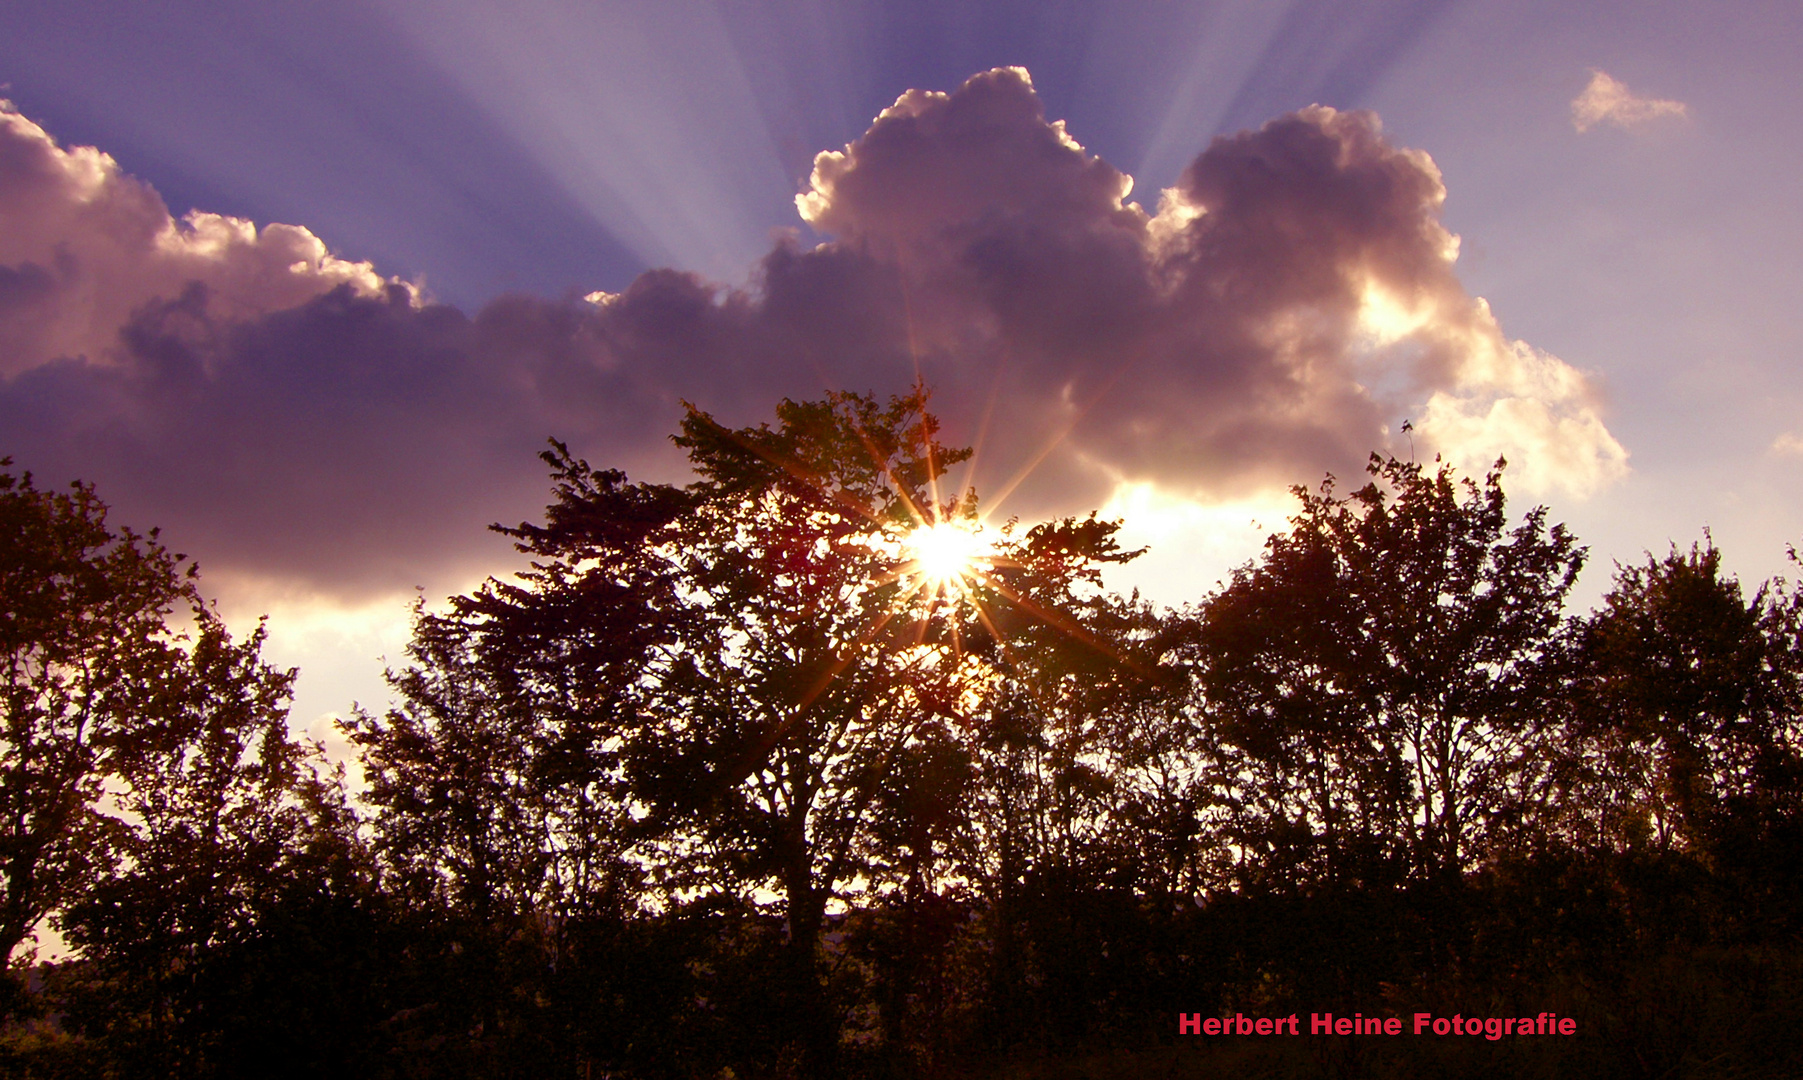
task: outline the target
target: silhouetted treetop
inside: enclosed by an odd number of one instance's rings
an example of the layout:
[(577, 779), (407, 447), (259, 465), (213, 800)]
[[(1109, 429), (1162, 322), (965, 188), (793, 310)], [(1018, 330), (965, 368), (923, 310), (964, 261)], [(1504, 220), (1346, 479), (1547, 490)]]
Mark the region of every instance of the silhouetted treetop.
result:
[(1482, 482), (1457, 478), (1452, 469), (1372, 457), (1372, 481), (1345, 498), (1335, 495), (1331, 478), (1317, 490), (1293, 489), (1303, 504), (1288, 530), (1268, 539), (1264, 554), (1203, 605), (1196, 654), (1206, 720), (1218, 741), (1219, 782), (1230, 791), (1242, 844), (1282, 880), (1380, 881), (1392, 876), (1461, 874), (1518, 819), (1516, 808), (1533, 797), (1539, 733), (1546, 720), (1543, 661), (1561, 622), (1563, 603), (1584, 561), (1584, 550), (1562, 525), (1547, 525), (1546, 508), (1535, 508), (1509, 529), (1499, 464)]

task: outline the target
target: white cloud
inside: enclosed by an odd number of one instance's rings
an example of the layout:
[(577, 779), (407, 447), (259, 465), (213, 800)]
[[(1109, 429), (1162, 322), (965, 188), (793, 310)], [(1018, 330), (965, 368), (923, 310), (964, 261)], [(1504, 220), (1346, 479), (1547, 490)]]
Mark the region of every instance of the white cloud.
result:
[(1600, 123), (1610, 123), (1624, 129), (1631, 129), (1662, 118), (1682, 118), (1688, 114), (1688, 106), (1676, 100), (1657, 99), (1633, 95), (1625, 85), (1602, 71), (1593, 69), (1592, 79), (1581, 94), (1571, 102), (1572, 123), (1578, 132), (1585, 132)]
[(1604, 425), (1592, 380), (1557, 357), (1503, 335), (1487, 304), (1479, 297), (1459, 319), (1430, 330), (1449, 343), (1459, 362), (1451, 385), (1434, 391), (1415, 426), (1436, 452), (1472, 474), (1483, 474), (1499, 457), (1508, 459), (1510, 488), (1535, 497), (1557, 492), (1581, 499), (1627, 475), (1629, 455)]
[(59, 358), (101, 359), (117, 345), (119, 330), (146, 304), (173, 300), (197, 283), (205, 289), (208, 313), (235, 320), (291, 308), (342, 284), (372, 296), (385, 286), (370, 264), (336, 259), (317, 236), (301, 227), (274, 223), (259, 229), (247, 220), (194, 210), (177, 221), (152, 187), (123, 172), (112, 156), (90, 147), (61, 148), (42, 128), (0, 100), (0, 376), (17, 373)]
[[(1077, 501), (1107, 498), (1093, 477), (1143, 482), (1211, 501), (1361, 468), (1369, 451), (1394, 449), (1385, 433), (1406, 415), (1445, 453), (1483, 468), (1506, 453), (1515, 485), (1587, 495), (1624, 473), (1626, 453), (1608, 433), (1589, 382), (1562, 360), (1507, 341), (1484, 302), (1469, 295), (1454, 272), (1460, 243), (1443, 225), (1444, 179), (1428, 154), (1388, 142), (1375, 115), (1311, 106), (1253, 130), (1214, 140), (1162, 197), (1154, 216), (1126, 200), (1131, 182), (1048, 120), (1023, 71), (997, 68), (949, 94), (910, 91), (844, 150), (822, 154), (798, 206), (809, 223), (836, 238), (827, 248), (892, 265), (909, 290), (908, 345), (945, 399), (997, 397), (997, 428), (1028, 433), (1071, 428), (1065, 448), (1042, 465), (1040, 494)], [(995, 384), (969, 376), (996, 371)]]

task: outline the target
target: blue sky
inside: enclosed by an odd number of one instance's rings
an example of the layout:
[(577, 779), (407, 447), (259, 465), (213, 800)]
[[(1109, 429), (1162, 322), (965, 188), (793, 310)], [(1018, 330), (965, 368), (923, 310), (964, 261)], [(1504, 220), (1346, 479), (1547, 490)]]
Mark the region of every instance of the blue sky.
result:
[[(1315, 104), (1376, 112), (1387, 149), (1429, 154), (1446, 190), (1437, 217), (1459, 252), (1433, 303), (1469, 334), (1482, 297), (1504, 342), (1526, 342), (1540, 389), (1508, 391), (1535, 405), (1568, 370), (1585, 390), (1547, 406), (1604, 457), (1579, 480), (1547, 465), (1516, 501), (1543, 500), (1593, 548), (1585, 601), (1607, 588), (1609, 563), (1713, 535), (1749, 582), (1783, 570), (1785, 545), (1803, 540), (1803, 214), (1794, 193), (1803, 162), (1803, 125), (1793, 104), (1803, 12), (1790, 4), (1699, 4), (1341, 3), (521, 3), (19, 4), (0, 9), (0, 79), (16, 108), (62, 147), (95, 146), (181, 218), (189, 209), (305, 228), (336, 258), (421, 287), (440, 308), (358, 320), (306, 307), (353, 271), (315, 259), (301, 294), (252, 276), (214, 285), (205, 325), (239, 343), (195, 377), (231, 384), (230, 357), (253, 356), (261, 383), (176, 416), (133, 409), (89, 424), (132, 386), (106, 337), (16, 355), (0, 368), (11, 455), (46, 478), (91, 477), (131, 524), (157, 525), (200, 557), (230, 606), (273, 613), (274, 647), (305, 668), (303, 714), (373, 697), (374, 652), (395, 654), (412, 585), (441, 596), (505, 561), (484, 524), (530, 515), (545, 497), (532, 449), (556, 433), (597, 461), (668, 471), (660, 440), (675, 415), (642, 404), (710, 394), (751, 421), (776, 393), (898, 389), (875, 358), (835, 368), (830, 357), (765, 380), (723, 345), (651, 392), (619, 368), (665, 352), (611, 352), (596, 371), (532, 367), (535, 380), (575, 379), (569, 391), (477, 410), (502, 340), (524, 321), (587, 317), (565, 309), (591, 293), (625, 294), (665, 267), (758, 309), (772, 245), (877, 244), (894, 231), (868, 207), (818, 231), (796, 213), (817, 152), (846, 149), (906, 90), (955, 91), (969, 76), (1008, 64), (1027, 68), (1039, 103), (1088, 154), (1127, 175), (1147, 218), (1209, 143)], [(1152, 343), (1144, 396), (1114, 388), (1094, 429), (1069, 434), (1077, 463), (1049, 476), (1029, 507), (1057, 510), (1056, 487), (1124, 513), (1155, 546), (1132, 583), (1173, 604), (1194, 598), (1282, 518), (1282, 487), (1346, 465), (1327, 427), (1258, 429), (1286, 446), (1193, 468), (1243, 409), (1231, 383), (1195, 377), (1173, 345)], [(1386, 376), (1322, 389), (1322, 416), (1369, 390), (1371, 448), (1423, 413), (1433, 392), (1476, 393), (1417, 354), (1453, 347), (1434, 325), (1382, 345)], [(1120, 434), (1186, 392), (1214, 427), (1175, 434), (1167, 462)], [(176, 305), (191, 268), (120, 269), (141, 304)], [(1623, 107), (1580, 132), (1572, 107), (1602, 71), (1624, 89)], [(953, 396), (989, 386), (981, 360), (948, 343), (937, 361)], [(1058, 432), (1050, 407), (1027, 408), (989, 438), (1035, 445)], [(469, 477), (479, 496), (415, 481), (429, 459)], [(0, 261), (22, 283), (54, 260), (19, 248)], [(394, 456), (371, 430), (408, 431), (418, 457)], [(1541, 439), (1510, 475), (1529, 478), (1557, 447)], [(316, 541), (309, 523), (342, 510), (341, 541)], [(1043, 372), (1082, 372), (1083, 358), (1050, 349)], [(438, 446), (433, 425), (483, 434)], [(171, 433), (178, 423), (212, 425), (216, 438)], [(1595, 424), (1626, 456), (1613, 462)]]
[[(1169, 183), (1207, 139), (1315, 102), (1358, 108), (1448, 15), (1449, 3), (1340, 4), (1026, 3), (682, 3), (485, 5), (474, 2), (136, 5), (75, 2), (53, 6), (19, 5), (5, 16), (0, 59), (13, 101), (66, 142), (100, 146), (157, 188), (177, 213), (193, 206), (261, 221), (305, 222), (342, 253), (406, 276), (424, 274), (444, 299), (470, 304), (511, 288), (553, 292), (578, 284), (619, 287), (663, 256), (716, 262), (728, 274), (762, 255), (768, 230), (795, 224), (789, 202), (816, 152), (848, 143), (906, 88), (951, 89), (973, 73), (1003, 64), (1028, 67), (1051, 115), (1066, 119), (1088, 149), (1157, 186)], [(710, 201), (700, 219), (719, 226), (708, 242), (654, 232), (659, 207)]]

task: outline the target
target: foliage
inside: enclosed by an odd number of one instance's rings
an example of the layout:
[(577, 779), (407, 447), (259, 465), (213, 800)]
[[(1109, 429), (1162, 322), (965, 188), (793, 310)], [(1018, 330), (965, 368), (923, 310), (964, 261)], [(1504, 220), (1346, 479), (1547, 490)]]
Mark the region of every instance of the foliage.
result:
[[(968, 872), (976, 863), (951, 859), (958, 807), (972, 786), (999, 686), (1016, 696), (1062, 642), (1074, 644), (1092, 674), (1105, 653), (1081, 623), (1079, 595), (1096, 590), (1095, 565), (1120, 558), (1111, 526), (1093, 519), (996, 530), (996, 547), (957, 588), (928, 587), (907, 551), (910, 533), (935, 521), (970, 522), (975, 495), (939, 493), (944, 470), (969, 455), (940, 445), (923, 390), (885, 403), (852, 394), (779, 406), (776, 424), (734, 430), (693, 409), (675, 440), (689, 455), (698, 479), (686, 488), (629, 483), (622, 474), (591, 469), (560, 445), (547, 455), (558, 493), (544, 524), (505, 529), (535, 561), (519, 585), (492, 582), (442, 615), (420, 614), (409, 668), (393, 678), (406, 702), (381, 721), (365, 715), (351, 729), (366, 756), (382, 849), (397, 879), (479, 917), (524, 913), (552, 921), (615, 890), (660, 908), (708, 897), (743, 905), (765, 890), (780, 896), (788, 948), (783, 992), (806, 1019), (795, 1035), (817, 1062), (831, 1058), (818, 947), (832, 904), (897, 888), (923, 901), (939, 872)], [(1081, 684), (1086, 672), (1073, 667), (1059, 678)]]
[(1238, 880), (1258, 887), (1354, 887), (1458, 876), (1512, 843), (1511, 832), (1539, 796), (1548, 701), (1544, 662), (1560, 625), (1563, 601), (1583, 563), (1584, 551), (1561, 525), (1548, 526), (1543, 507), (1508, 529), (1500, 466), (1482, 484), (1454, 479), (1453, 470), (1373, 457), (1370, 483), (1346, 498), (1334, 496), (1331, 479), (1317, 492), (1295, 489), (1303, 504), (1289, 532), (1270, 538), (1262, 561), (1238, 571), (1230, 585), (1203, 605), (1194, 655), (1204, 723), (1210, 731), (1211, 780), (1230, 809), (1227, 839), (1241, 851)]
[(286, 704), (295, 675), (262, 662), (263, 628), (237, 643), (198, 592), (196, 570), (148, 536), (108, 526), (105, 507), (86, 484), (64, 493), (40, 492), (28, 476), (0, 475), (0, 642), (6, 657), (3, 743), (4, 893), (0, 933), (11, 951), (43, 920), (60, 929), (82, 959), (54, 973), (65, 1028), (103, 1039), (113, 1053), (145, 1070), (203, 1074), (221, 1028), (212, 1014), (224, 1004), (213, 979), (221, 959), (248, 945), (303, 865), (315, 876), (332, 850), (343, 854), (350, 820), (335, 779), (314, 770), (311, 750), (291, 739)]
[[(1376, 457), (1360, 490), (1304, 489), (1292, 524), (1219, 590), (1175, 611), (1107, 592), (1100, 570), (1135, 556), (1097, 516), (982, 529), (975, 493), (943, 486), (954, 464), (920, 391), (885, 402), (852, 394), (780, 406), (772, 423), (733, 429), (693, 409), (675, 438), (696, 471), (687, 486), (636, 483), (552, 445), (553, 500), (542, 521), (505, 528), (532, 568), (417, 614), (393, 707), (346, 722), (367, 782), (358, 808), (285, 728), (291, 674), (262, 663), (263, 631), (233, 643), (176, 557), (148, 537), (109, 529), (90, 488), (50, 496), (8, 476), (0, 484), (8, 648), (5, 896), (18, 926), (51, 917), (78, 951), (73, 961), (24, 969), (0, 1043), (0, 1075), (813, 1077), (1131, 1075), (1791, 1075), (1802, 1060), (1803, 964), (1794, 942), (1803, 924), (1803, 589), (1778, 579), (1744, 592), (1711, 542), (1623, 568), (1596, 612), (1563, 610), (1585, 552), (1541, 507), (1510, 522), (1500, 479)], [(1585, 1036), (1566, 1041), (1177, 1038), (1170, 1013), (1408, 1012), (1573, 1015)]]
[(167, 685), (180, 658), (164, 622), (179, 606), (198, 606), (189, 568), (150, 537), (107, 527), (105, 509), (88, 486), (76, 485), (65, 494), (39, 491), (30, 477), (0, 473), (0, 649), (5, 671), (0, 693), (5, 728), (0, 733), (0, 952), (10, 964), (35, 925), (76, 898), (104, 865), (118, 821), (99, 809), (106, 781), (134, 769), (143, 759), (137, 738), (144, 707)]
[(1720, 552), (1711, 544), (1617, 569), (1616, 586), (1600, 609), (1575, 627), (1576, 683), (1569, 695), (1577, 712), (1573, 733), (1581, 737), (1597, 806), (1595, 816), (1602, 843), (1705, 849), (1730, 811), (1758, 800), (1797, 797), (1799, 778), (1794, 680), (1793, 599), (1787, 604), (1781, 586), (1762, 588), (1746, 600), (1737, 580), (1722, 573)]

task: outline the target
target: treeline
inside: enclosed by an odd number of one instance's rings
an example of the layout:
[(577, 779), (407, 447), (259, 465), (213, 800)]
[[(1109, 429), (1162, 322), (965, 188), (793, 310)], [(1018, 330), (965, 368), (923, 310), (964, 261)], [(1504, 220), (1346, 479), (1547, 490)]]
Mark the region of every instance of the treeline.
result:
[[(693, 411), (677, 436), (698, 477), (685, 487), (637, 483), (552, 449), (553, 500), (542, 523), (503, 529), (533, 561), (530, 572), (419, 612), (392, 708), (348, 720), (359, 785), (287, 731), (288, 673), (261, 661), (262, 630), (235, 643), (202, 600), (190, 566), (149, 536), (112, 528), (91, 488), (55, 493), (0, 475), (0, 647), (6, 659), (0, 790), (0, 930), (10, 968), (0, 1066), (10, 1076), (739, 1077), (1070, 1075), (1786, 1075), (1803, 1066), (1803, 744), (1803, 589), (1776, 580), (1746, 593), (1709, 542), (1621, 568), (1597, 611), (1565, 610), (1586, 550), (1541, 508), (1511, 519), (1497, 470), (1479, 483), (1442, 466), (1374, 458), (1364, 487), (1302, 489), (1291, 526), (1213, 594), (1175, 611), (1106, 592), (1100, 570), (1127, 559), (1112, 523), (1092, 517), (976, 530), (976, 494), (942, 486), (968, 452), (946, 448), (919, 392), (887, 402), (851, 395), (780, 406), (774, 424), (732, 431)], [(1574, 1016), (1573, 1039), (1396, 1041), (1179, 1037), (1176, 1014), (1413, 1013)], [(28, 935), (49, 925), (75, 949), (70, 960), (36, 963)]]

